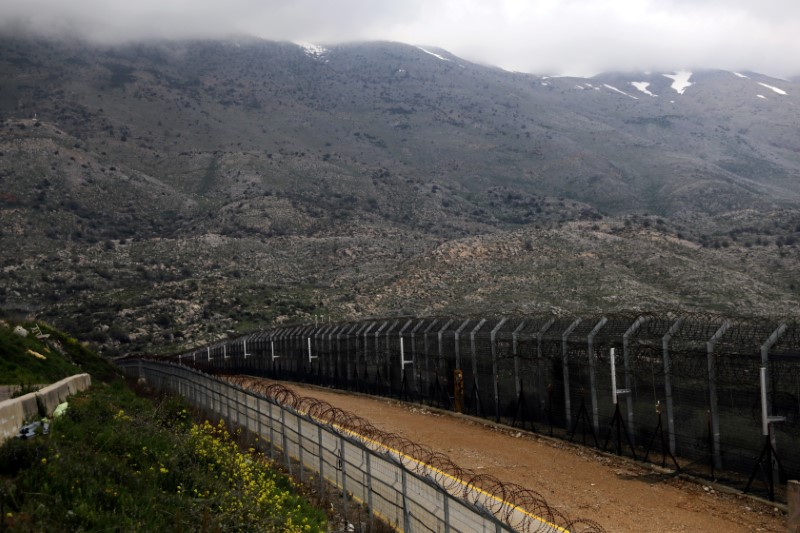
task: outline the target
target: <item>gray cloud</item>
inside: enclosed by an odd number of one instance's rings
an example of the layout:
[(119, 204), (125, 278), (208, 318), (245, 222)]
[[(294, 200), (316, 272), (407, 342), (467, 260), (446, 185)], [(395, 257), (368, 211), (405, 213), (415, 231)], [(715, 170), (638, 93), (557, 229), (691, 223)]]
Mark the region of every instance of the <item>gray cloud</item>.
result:
[(269, 39), (329, 43), (359, 40), (384, 39), (439, 46), (465, 58), (521, 71), (562, 74), (589, 74), (605, 70), (698, 68), (703, 67), (759, 71), (778, 76), (799, 75), (800, 39), (800, 4), (795, 0), (632, 0), (386, 0), (295, 0), (291, 2), (270, 0), (139, 0), (135, 2), (116, 0), (27, 0), (0, 4), (0, 17), (9, 27), (24, 28), (44, 34), (76, 34), (92, 40), (112, 42), (150, 38), (223, 37), (242, 33)]

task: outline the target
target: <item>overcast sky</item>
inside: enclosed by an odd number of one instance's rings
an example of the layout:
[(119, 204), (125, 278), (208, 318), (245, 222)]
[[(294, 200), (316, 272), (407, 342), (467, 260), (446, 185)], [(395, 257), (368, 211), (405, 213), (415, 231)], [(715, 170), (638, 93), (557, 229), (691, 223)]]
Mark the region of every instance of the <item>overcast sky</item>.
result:
[(800, 75), (800, 0), (296, 0), (0, 0), (0, 24), (48, 33), (64, 32), (106, 42), (150, 38), (221, 37), (244, 33), (267, 39), (301, 41), (321, 44), (368, 40), (389, 40), (440, 47), (466, 59), (495, 65), (511, 70), (544, 74), (590, 75), (607, 70), (664, 70), (701, 67), (756, 71), (780, 77)]

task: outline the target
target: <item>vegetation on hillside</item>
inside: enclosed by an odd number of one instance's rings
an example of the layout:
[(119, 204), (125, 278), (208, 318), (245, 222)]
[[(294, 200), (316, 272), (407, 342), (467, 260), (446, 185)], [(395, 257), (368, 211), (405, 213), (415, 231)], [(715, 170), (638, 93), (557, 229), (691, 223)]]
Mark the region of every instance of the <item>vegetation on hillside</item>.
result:
[[(93, 378), (104, 380), (116, 375), (116, 371), (107, 360), (97, 355), (74, 338), (44, 323), (4, 321), (0, 319), (0, 385), (16, 385), (27, 386), (35, 384), (48, 384), (79, 373), (89, 373)], [(13, 331), (18, 325), (26, 332), (26, 336), (21, 336)], [(35, 335), (36, 327), (40, 333)]]
[(192, 421), (188, 407), (182, 400), (172, 397), (150, 400), (137, 395), (119, 379), (109, 384), (94, 384), (90, 390), (71, 398), (67, 414), (51, 423), (50, 434), (27, 440), (11, 439), (0, 448), (0, 500), (2, 504), (1, 530), (20, 531), (200, 531), (285, 532), (303, 533), (326, 530), (326, 516), (303, 500), (293, 482), (278, 472), (263, 455), (253, 450), (242, 452), (224, 425), (207, 422), (197, 424)]
[[(92, 388), (70, 398), (67, 414), (50, 421), (49, 433), (26, 439), (11, 438), (0, 446), (0, 531), (198, 531), (311, 532), (326, 530), (326, 517), (302, 498), (300, 489), (254, 448), (243, 451), (238, 431), (232, 434), (225, 426), (194, 417), (187, 403), (176, 397), (153, 396), (149, 389), (122, 380), (111, 363), (69, 336), (43, 323), (2, 320), (0, 324), (0, 383), (23, 385), (48, 383), (84, 371), (93, 376)], [(13, 331), (21, 326), (29, 333), (25, 337)]]
[[(412, 46), (395, 43), (365, 43), (337, 46), (314, 58), (294, 44), (254, 40), (165, 42), (109, 47), (0, 36), (0, 248), (13, 251), (0, 258), (0, 307), (47, 320), (110, 356), (176, 351), (278, 323), (406, 314), (551, 312), (575, 313), (676, 308), (754, 315), (794, 313), (800, 292), (800, 203), (797, 87), (754, 74), (745, 79), (726, 72), (694, 72), (691, 88), (679, 96), (661, 73), (544, 79), (473, 64), (455, 57), (444, 62)], [(612, 89), (645, 79), (658, 97), (632, 99)], [(755, 97), (763, 82), (780, 85), (787, 94), (767, 101)]]

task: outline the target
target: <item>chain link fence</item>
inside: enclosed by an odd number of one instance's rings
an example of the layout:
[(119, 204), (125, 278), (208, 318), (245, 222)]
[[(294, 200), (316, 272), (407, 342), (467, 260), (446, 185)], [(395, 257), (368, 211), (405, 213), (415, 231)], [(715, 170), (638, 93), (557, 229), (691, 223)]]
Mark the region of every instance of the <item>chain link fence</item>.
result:
[(747, 489), (773, 494), (772, 478), (780, 482), (800, 476), (800, 324), (793, 320), (742, 319), (708, 314), (665, 313), (585, 316), (540, 316), (493, 318), (437, 317), (369, 320), (336, 324), (281, 327), (222, 342), (175, 356), (175, 361), (218, 372), (240, 372), (306, 382), (420, 402), (554, 435), (635, 457), (668, 463), (675, 469), (740, 485), (748, 478)]
[[(270, 457), (283, 463), (291, 474), (303, 481), (320, 483), (320, 492), (324, 494), (326, 485), (334, 486), (341, 497), (345, 516), (354, 504), (366, 505), (370, 512), (395, 528), (408, 532), (550, 532), (602, 533), (604, 528), (589, 520), (572, 520), (550, 506), (535, 492), (457, 467), (444, 455), (394, 435), (381, 432), (365, 420), (316, 399), (299, 397), (282, 385), (268, 385), (241, 378), (224, 380), (181, 365), (152, 361), (131, 359), (118, 362), (128, 376), (142, 379), (155, 388), (180, 394), (192, 404), (258, 436), (268, 444)], [(353, 531), (375, 531), (370, 517), (370, 523), (359, 525), (351, 524)], [(236, 356), (225, 347), (221, 353), (222, 361)], [(207, 349), (205, 354), (213, 359), (218, 350)]]

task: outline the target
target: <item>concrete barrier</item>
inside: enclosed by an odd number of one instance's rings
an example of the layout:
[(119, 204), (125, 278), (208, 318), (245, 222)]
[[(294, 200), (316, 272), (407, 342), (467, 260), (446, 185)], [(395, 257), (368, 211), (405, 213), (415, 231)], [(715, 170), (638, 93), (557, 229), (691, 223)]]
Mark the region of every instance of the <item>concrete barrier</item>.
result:
[(20, 397), (6, 400), (0, 402), (0, 444), (7, 439), (14, 437), (25, 423), (40, 418), (38, 403), (41, 402), (47, 415), (51, 414), (58, 404), (63, 402), (71, 395), (88, 388), (92, 382), (89, 374), (80, 374), (66, 378), (39, 390)]
[(787, 500), (789, 512), (788, 513), (788, 529), (789, 533), (800, 533), (800, 481), (794, 480), (789, 480), (787, 487)]

